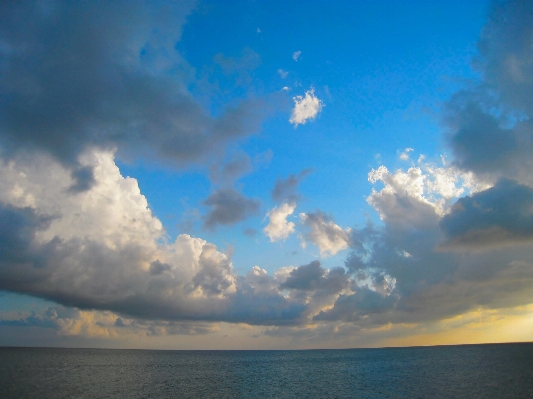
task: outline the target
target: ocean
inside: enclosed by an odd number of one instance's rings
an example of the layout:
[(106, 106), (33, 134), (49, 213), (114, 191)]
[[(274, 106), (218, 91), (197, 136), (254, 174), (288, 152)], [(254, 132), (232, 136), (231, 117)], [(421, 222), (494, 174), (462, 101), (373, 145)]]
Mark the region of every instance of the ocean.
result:
[(0, 398), (302, 398), (533, 398), (533, 344), (489, 344), (481, 345), (367, 349), (278, 351), (171, 351), (39, 348), (0, 348)]

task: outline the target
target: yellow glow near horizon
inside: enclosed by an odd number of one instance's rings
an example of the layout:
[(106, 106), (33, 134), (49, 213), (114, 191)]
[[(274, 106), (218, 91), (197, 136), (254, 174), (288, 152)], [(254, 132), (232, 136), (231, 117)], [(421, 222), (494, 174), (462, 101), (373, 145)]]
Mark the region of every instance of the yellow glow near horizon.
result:
[[(414, 329), (412, 334), (405, 336), (398, 330), (398, 337), (392, 337), (382, 340), (380, 346), (417, 346), (440, 345), (472, 344), (481, 343), (525, 342), (533, 340), (533, 304), (511, 309), (488, 310), (482, 309), (437, 322), (431, 325)], [(421, 329), (429, 332), (420, 332)]]

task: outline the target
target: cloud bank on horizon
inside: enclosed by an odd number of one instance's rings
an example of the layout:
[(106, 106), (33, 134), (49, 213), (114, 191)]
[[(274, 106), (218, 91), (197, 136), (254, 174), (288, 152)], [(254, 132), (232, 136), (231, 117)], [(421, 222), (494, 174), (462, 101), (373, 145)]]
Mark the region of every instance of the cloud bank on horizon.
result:
[[(321, 164), (279, 175), (263, 198), (245, 195), (240, 178), (256, 173), (262, 160), (236, 148), (259, 132), (267, 119), (280, 113), (302, 145), (326, 146), (305, 141), (307, 125), (320, 123), (319, 113), (336, 106), (334, 100), (323, 107), (329, 91), (310, 88), (301, 94), (301, 84), (279, 92), (255, 92), (253, 72), (261, 57), (249, 48), (233, 59), (218, 52), (212, 68), (200, 73), (178, 49), (183, 30), (198, 4), (185, 2), (4, 2), (0, 7), (0, 289), (55, 302), (44, 311), (0, 311), (0, 328), (47, 328), (63, 334), (105, 338), (121, 337), (126, 332), (149, 336), (214, 334), (223, 322), (254, 329), (261, 337), (310, 339), (356, 336), (394, 326), (426, 326), (477, 311), (514, 309), (531, 305), (533, 288), (533, 124), (533, 3), (525, 1), (494, 2), (478, 43), (478, 80), (456, 91), (446, 102), (441, 113), (441, 132), (451, 155), (439, 162), (420, 156), (410, 146), (397, 153), (405, 168), (392, 171), (383, 164), (369, 169), (368, 182), (374, 186), (365, 198), (381, 221), (368, 220), (365, 226), (345, 226), (333, 209), (309, 209), (300, 187), (320, 172)], [(136, 178), (124, 176), (119, 164), (140, 161), (176, 172), (198, 167), (211, 183), (211, 193), (197, 204), (206, 210), (197, 218), (207, 236), (263, 215), (260, 227), (248, 230), (277, 252), (295, 238), (301, 251), (310, 251), (314, 259), (298, 265), (282, 264), (268, 271), (253, 257), (248, 265), (234, 265), (233, 252), (194, 234), (169, 235), (161, 219), (155, 215)], [(222, 105), (206, 104), (199, 89), (207, 84), (215, 97), (230, 96), (216, 72), (231, 80), (232, 100)], [(286, 55), (287, 62), (272, 69), (272, 75), (285, 81), (297, 72), (287, 72), (290, 62), (305, 63), (301, 50)]]

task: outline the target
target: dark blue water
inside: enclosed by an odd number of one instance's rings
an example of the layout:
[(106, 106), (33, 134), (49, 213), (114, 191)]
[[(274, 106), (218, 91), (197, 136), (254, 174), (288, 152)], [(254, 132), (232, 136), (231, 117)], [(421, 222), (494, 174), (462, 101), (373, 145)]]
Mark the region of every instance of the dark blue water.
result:
[(0, 348), (0, 397), (5, 398), (533, 398), (533, 344), (499, 344), (436, 347), (302, 351), (164, 351), (28, 348)]

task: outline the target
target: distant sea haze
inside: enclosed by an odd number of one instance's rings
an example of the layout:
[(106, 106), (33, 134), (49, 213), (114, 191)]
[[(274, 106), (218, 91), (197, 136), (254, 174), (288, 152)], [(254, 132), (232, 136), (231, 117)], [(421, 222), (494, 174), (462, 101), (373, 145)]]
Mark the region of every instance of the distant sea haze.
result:
[(533, 398), (533, 343), (451, 346), (366, 349), (284, 351), (169, 351), (0, 347), (0, 398), (302, 398)]

